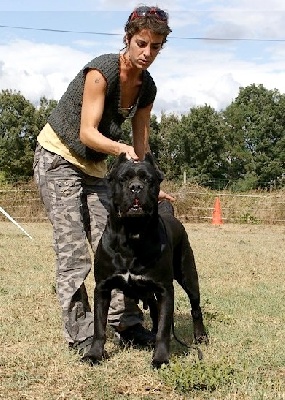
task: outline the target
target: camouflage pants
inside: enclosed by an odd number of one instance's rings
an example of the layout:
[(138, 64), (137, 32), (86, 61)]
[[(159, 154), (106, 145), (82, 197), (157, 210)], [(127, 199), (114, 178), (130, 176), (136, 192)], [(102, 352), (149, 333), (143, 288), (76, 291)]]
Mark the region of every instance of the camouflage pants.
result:
[[(89, 305), (87, 292), (84, 282), (92, 267), (93, 255), (106, 223), (108, 208), (107, 183), (105, 179), (89, 176), (58, 155), (50, 152), (38, 145), (35, 152), (34, 161), (34, 175), (40, 194), (53, 228), (53, 239), (56, 258), (56, 283), (57, 293), (62, 312), (64, 336), (69, 343), (79, 342), (93, 335), (93, 314)], [(124, 297), (120, 291), (113, 291), (108, 320), (110, 325), (123, 328), (142, 322), (142, 313), (135, 302)]]

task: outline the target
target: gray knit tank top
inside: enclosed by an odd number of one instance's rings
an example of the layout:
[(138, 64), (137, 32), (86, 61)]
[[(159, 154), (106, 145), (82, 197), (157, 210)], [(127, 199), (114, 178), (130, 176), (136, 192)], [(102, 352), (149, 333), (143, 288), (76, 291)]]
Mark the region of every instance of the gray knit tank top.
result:
[[(93, 150), (82, 144), (79, 138), (80, 120), (85, 76), (89, 69), (96, 69), (100, 71), (107, 81), (107, 89), (103, 114), (98, 129), (104, 136), (117, 141), (121, 138), (121, 126), (126, 117), (119, 112), (120, 94), (119, 67), (119, 54), (105, 54), (91, 60), (77, 75), (71, 82), (47, 121), (57, 134), (70, 149), (83, 158), (90, 160), (99, 161), (105, 159), (107, 155)], [(145, 107), (154, 101), (156, 94), (156, 86), (151, 76), (148, 71), (144, 70), (142, 80), (137, 106), (140, 108)]]

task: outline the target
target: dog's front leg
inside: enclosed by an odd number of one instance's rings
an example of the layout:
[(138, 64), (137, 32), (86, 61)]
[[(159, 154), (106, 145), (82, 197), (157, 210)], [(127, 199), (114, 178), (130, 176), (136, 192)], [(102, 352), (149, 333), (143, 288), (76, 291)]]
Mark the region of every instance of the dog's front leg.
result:
[(166, 288), (162, 294), (158, 295), (158, 305), (159, 313), (158, 326), (158, 330), (156, 336), (156, 340), (152, 363), (153, 367), (160, 368), (162, 364), (169, 364), (170, 342), (171, 328), (172, 324), (174, 308), (174, 292), (173, 283)]
[(104, 354), (104, 346), (106, 339), (106, 333), (107, 317), (110, 304), (111, 296), (111, 292), (99, 290), (98, 288), (95, 288), (94, 293), (94, 332), (92, 345), (90, 349), (84, 356), (82, 360), (87, 362), (92, 365), (98, 364), (103, 358), (107, 354)]
[(149, 308), (150, 312), (150, 316), (152, 321), (152, 332), (155, 334), (157, 334), (158, 328), (158, 303), (156, 297), (155, 299), (155, 295), (154, 295), (148, 299), (147, 304)]

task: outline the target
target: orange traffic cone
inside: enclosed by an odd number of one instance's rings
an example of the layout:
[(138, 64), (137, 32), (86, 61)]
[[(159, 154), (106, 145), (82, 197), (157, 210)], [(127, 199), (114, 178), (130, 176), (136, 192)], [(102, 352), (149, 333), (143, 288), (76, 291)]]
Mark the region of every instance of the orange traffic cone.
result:
[(218, 196), (215, 201), (214, 208), (212, 216), (212, 224), (215, 225), (219, 225), (223, 224), (222, 218), (221, 207), (220, 200)]

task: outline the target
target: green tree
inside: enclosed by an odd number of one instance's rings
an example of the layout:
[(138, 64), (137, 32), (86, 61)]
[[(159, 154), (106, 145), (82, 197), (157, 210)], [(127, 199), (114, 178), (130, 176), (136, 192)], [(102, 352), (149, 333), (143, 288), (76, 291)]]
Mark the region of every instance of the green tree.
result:
[(208, 105), (200, 107), (191, 108), (189, 113), (180, 117), (173, 115), (162, 115), (160, 127), (160, 135), (162, 142), (159, 159), (165, 171), (168, 179), (182, 179), (183, 173), (186, 172), (187, 180), (212, 187), (223, 185), (225, 166), (224, 152), (225, 148), (223, 121), (221, 115)]
[(205, 106), (196, 107), (191, 109), (188, 115), (182, 116), (181, 121), (183, 132), (183, 138), (185, 158), (184, 166), (189, 177), (200, 184), (213, 188), (222, 188), (225, 184), (225, 172), (226, 168), (225, 149), (224, 124), (222, 115), (206, 104)]
[(160, 123), (159, 123), (155, 114), (151, 114), (150, 127), (150, 139), (149, 137), (150, 148), (152, 153), (155, 157), (158, 162), (159, 152), (160, 150), (162, 145), (162, 141), (160, 135)]
[(184, 156), (183, 147), (180, 129), (181, 128), (180, 123), (179, 117), (173, 114), (165, 115), (167, 114), (161, 114), (161, 120), (159, 125), (159, 129), (156, 134), (156, 156), (160, 166), (165, 175), (168, 180), (181, 178), (181, 166), (184, 161)]
[(32, 168), (31, 159), (32, 153), (31, 142), (34, 143), (35, 119), (35, 107), (18, 92), (13, 92), (9, 90), (3, 90), (0, 95), (0, 169), (5, 178), (14, 180), (21, 176), (30, 176)]
[(227, 147), (228, 173), (228, 178), (237, 189), (246, 189), (264, 188), (268, 187), (280, 177), (284, 174), (285, 162), (285, 96), (280, 94), (278, 90), (268, 90), (262, 85), (255, 86), (254, 84), (244, 88), (241, 88), (239, 94), (233, 103), (224, 110)]
[(39, 105), (36, 109), (35, 116), (35, 121), (38, 132), (43, 128), (46, 123), (48, 118), (53, 110), (56, 106), (58, 102), (55, 100), (49, 100), (45, 97), (41, 97), (40, 100)]
[(3, 90), (0, 94), (0, 167), (2, 179), (15, 181), (21, 179), (27, 179), (31, 177), (33, 173), (32, 167), (34, 151), (36, 143), (36, 137), (45, 123), (47, 117), (55, 105), (55, 101), (49, 101), (44, 98), (40, 99), (40, 106), (36, 109), (34, 105), (24, 97), (21, 93), (10, 90)]

